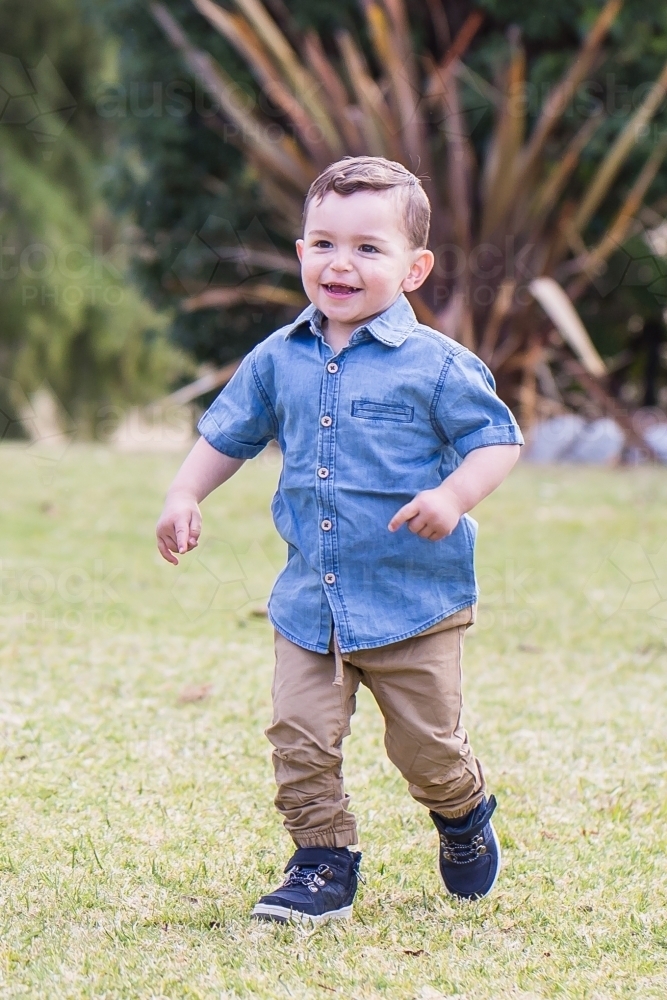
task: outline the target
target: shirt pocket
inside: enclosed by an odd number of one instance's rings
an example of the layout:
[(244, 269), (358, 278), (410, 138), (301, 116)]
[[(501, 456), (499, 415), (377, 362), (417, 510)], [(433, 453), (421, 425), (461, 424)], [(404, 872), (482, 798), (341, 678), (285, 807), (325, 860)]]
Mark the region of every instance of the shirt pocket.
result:
[(351, 416), (371, 420), (410, 423), (414, 421), (414, 407), (395, 402), (383, 402), (366, 399), (352, 400), (351, 409)]

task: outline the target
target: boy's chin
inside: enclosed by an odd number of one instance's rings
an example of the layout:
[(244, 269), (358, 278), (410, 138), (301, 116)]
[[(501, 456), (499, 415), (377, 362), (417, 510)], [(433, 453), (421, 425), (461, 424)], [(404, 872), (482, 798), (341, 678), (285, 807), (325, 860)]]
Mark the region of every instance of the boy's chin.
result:
[(363, 296), (355, 295), (347, 299), (338, 299), (324, 295), (319, 297), (317, 303), (322, 312), (326, 315), (330, 315), (353, 323), (356, 319), (362, 320), (367, 315), (372, 315), (372, 310), (368, 305)]

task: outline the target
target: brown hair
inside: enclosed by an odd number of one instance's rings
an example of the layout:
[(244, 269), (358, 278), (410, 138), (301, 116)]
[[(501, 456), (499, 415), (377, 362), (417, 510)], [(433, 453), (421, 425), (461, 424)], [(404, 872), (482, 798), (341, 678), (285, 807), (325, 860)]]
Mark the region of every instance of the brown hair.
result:
[(425, 249), (428, 239), (431, 209), (428, 198), (423, 189), (420, 179), (398, 162), (375, 156), (347, 156), (329, 165), (312, 183), (306, 197), (303, 213), (304, 225), (309, 205), (317, 198), (320, 202), (328, 192), (333, 191), (341, 195), (348, 195), (360, 190), (373, 190), (377, 191), (397, 189), (403, 203), (403, 222), (406, 235), (413, 249)]

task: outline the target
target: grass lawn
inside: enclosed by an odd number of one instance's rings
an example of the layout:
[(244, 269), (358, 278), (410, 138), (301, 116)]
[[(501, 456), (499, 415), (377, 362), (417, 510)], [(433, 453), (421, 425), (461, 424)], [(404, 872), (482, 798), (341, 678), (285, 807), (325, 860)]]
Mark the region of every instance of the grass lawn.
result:
[(478, 566), (483, 595), (478, 624), (468, 635), (465, 660), (467, 725), (499, 804), (496, 824), (504, 851), (504, 869), (493, 896), (469, 905), (445, 897), (435, 870), (436, 837), (427, 815), (414, 803), (384, 754), (379, 713), (364, 690), (346, 748), (348, 786), (361, 824), (366, 884), (360, 888), (353, 920), (314, 930), (254, 923), (247, 916), (257, 896), (276, 884), (291, 848), (274, 808), (269, 749), (262, 732), (270, 717), (272, 630), (257, 612), (284, 557), (267, 509), (279, 469), (272, 454), (259, 457), (205, 504), (205, 544), (176, 570), (158, 559), (152, 530), (178, 455), (118, 455), (96, 447), (72, 447), (59, 463), (37, 462), (21, 447), (0, 448), (0, 653), (2, 688), (0, 707), (0, 997), (60, 998), (356, 998), (494, 1000), (509, 998), (661, 998), (667, 991), (667, 471), (519, 468), (501, 490), (479, 508)]

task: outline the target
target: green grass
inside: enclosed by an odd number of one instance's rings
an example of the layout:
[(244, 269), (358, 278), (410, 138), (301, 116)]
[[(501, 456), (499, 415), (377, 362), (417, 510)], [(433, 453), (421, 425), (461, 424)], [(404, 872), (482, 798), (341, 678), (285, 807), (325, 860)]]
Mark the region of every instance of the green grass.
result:
[[(435, 832), (384, 755), (380, 714), (365, 691), (346, 748), (346, 773), (361, 826), (365, 876), (352, 921), (314, 930), (251, 923), (247, 916), (257, 896), (275, 884), (291, 846), (272, 807), (273, 783), (264, 728), (269, 721), (273, 639), (266, 620), (251, 613), (264, 599), (284, 553), (267, 511), (279, 468), (271, 454), (250, 463), (205, 505), (205, 547), (177, 570), (161, 562), (153, 547), (153, 526), (178, 456), (120, 456), (94, 447), (74, 447), (54, 467), (34, 462), (27, 451), (8, 445), (0, 449), (1, 640), (0, 765), (0, 997), (60, 998), (351, 998), (503, 1000), (507, 998), (661, 998), (667, 994), (667, 602), (667, 473), (661, 470), (520, 469), (479, 510), (478, 568), (484, 592), (478, 625), (468, 635), (465, 660), (467, 725), (500, 804), (496, 819), (506, 862), (497, 889), (486, 901), (460, 905), (444, 895), (435, 872)], [(203, 701), (182, 701), (182, 690), (209, 683), (213, 690)]]

